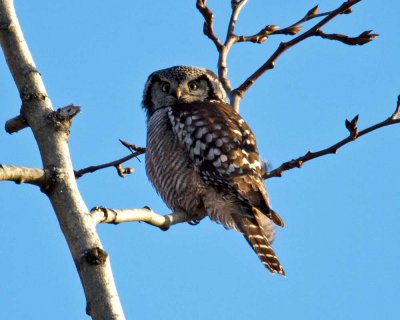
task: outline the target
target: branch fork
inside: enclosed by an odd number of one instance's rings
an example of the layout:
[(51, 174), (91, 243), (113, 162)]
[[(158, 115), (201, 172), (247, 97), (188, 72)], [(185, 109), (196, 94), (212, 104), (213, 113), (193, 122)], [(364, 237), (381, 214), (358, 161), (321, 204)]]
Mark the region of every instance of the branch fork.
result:
[[(56, 111), (49, 114), (49, 117), (54, 119), (58, 123), (67, 123), (68, 128), (71, 123), (73, 118), (80, 112), (80, 107), (71, 104), (64, 107), (60, 108)], [(25, 116), (22, 115), (24, 107), (23, 106), (21, 114), (5, 122), (5, 131), (10, 134), (15, 133), (29, 126), (28, 122)]]
[(140, 147), (120, 139), (120, 143), (129, 150), (131, 154), (122, 158), (103, 164), (99, 165), (91, 166), (75, 171), (74, 171), (76, 179), (80, 178), (84, 175), (88, 173), (92, 173), (105, 168), (113, 167), (117, 170), (117, 174), (121, 177), (125, 177), (125, 174), (130, 174), (134, 173), (134, 169), (130, 167), (125, 168), (121, 165), (132, 158), (136, 158), (140, 155), (144, 154), (146, 152), (146, 148)]
[[(280, 55), (293, 46), (306, 39), (313, 36), (318, 36), (325, 39), (335, 40), (350, 45), (362, 45), (367, 43), (379, 35), (366, 31), (362, 33), (357, 37), (350, 37), (339, 34), (326, 34), (320, 29), (337, 16), (341, 14), (349, 14), (353, 11), (351, 7), (362, 0), (348, 0), (336, 9), (328, 12), (318, 13), (318, 5), (312, 8), (299, 20), (293, 24), (280, 30), (278, 25), (268, 25), (256, 34), (248, 36), (242, 35), (239, 36), (234, 33), (235, 26), (240, 12), (248, 1), (246, 0), (231, 0), (231, 7), (232, 10), (230, 20), (228, 24), (226, 37), (224, 43), (219, 39), (214, 30), (214, 14), (206, 5), (207, 0), (197, 0), (196, 5), (197, 8), (204, 18), (204, 32), (206, 36), (212, 40), (216, 47), (219, 55), (218, 64), (218, 72), (219, 78), (230, 99), (230, 103), (237, 112), (241, 101), (247, 91), (261, 75), (274, 68), (275, 62), (280, 56)], [(270, 35), (295, 35), (301, 31), (303, 23), (316, 18), (324, 17), (321, 21), (307, 31), (288, 42), (282, 42), (271, 56), (267, 59), (265, 63), (245, 80), (242, 84), (235, 88), (233, 88), (228, 78), (227, 56), (231, 48), (235, 43), (241, 42), (264, 43)]]

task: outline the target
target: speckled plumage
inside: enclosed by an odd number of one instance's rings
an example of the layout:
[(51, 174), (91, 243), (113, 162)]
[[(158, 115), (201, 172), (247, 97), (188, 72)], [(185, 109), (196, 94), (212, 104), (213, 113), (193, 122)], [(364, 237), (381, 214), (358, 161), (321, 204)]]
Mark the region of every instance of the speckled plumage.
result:
[(178, 66), (154, 72), (147, 81), (144, 92), (143, 106), (147, 112), (147, 136), (146, 167), (147, 175), (167, 205), (175, 212), (182, 211), (187, 214), (190, 220), (200, 219), (206, 215), (227, 227), (241, 232), (267, 268), (273, 273), (285, 274), (270, 244), (274, 238), (274, 227), (272, 221), (283, 227), (283, 221), (270, 207), (266, 190), (261, 177), (262, 173), (255, 137), (247, 124), (226, 101), (226, 95), (221, 84), (215, 74), (208, 70), (195, 67)]

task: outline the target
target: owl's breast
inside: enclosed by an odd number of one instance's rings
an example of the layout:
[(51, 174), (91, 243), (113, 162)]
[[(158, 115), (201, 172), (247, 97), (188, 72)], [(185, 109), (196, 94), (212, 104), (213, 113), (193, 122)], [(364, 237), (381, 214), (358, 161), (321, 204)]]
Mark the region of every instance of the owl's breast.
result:
[(182, 209), (194, 216), (194, 220), (205, 213), (202, 203), (202, 195), (206, 187), (200, 176), (198, 171), (190, 159), (186, 150), (181, 144), (172, 129), (168, 114), (169, 108), (163, 108), (156, 111), (149, 119), (147, 125), (146, 167), (146, 172), (149, 179), (165, 202), (172, 210), (177, 211)]

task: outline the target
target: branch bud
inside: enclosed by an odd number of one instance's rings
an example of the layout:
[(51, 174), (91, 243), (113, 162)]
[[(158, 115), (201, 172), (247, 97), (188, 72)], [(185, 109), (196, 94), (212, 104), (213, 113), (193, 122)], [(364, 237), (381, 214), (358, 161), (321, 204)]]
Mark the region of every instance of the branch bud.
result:
[(285, 33), (284, 34), (294, 35), (301, 31), (302, 30), (302, 26), (292, 26), (290, 27), (289, 27), (285, 29)]
[(358, 132), (357, 125), (359, 117), (359, 115), (356, 115), (350, 122), (347, 118), (345, 121), (345, 125), (350, 134), (351, 137), (354, 141), (358, 136)]
[(348, 130), (351, 131), (350, 127), (351, 129), (350, 125), (351, 127), (351, 125), (349, 120), (347, 118), (345, 121), (345, 125)]
[(353, 11), (351, 7), (347, 9), (344, 11), (340, 13), (342, 14), (351, 14)]
[(372, 30), (370, 30), (362, 32), (359, 36), (359, 38), (365, 39), (369, 41), (370, 41), (375, 38), (378, 37), (378, 34), (371, 34)]
[(359, 115), (357, 114), (351, 121), (351, 125), (354, 127), (356, 127), (359, 119)]
[(206, 0), (197, 0), (196, 5), (196, 6), (198, 9), (201, 8), (205, 8), (206, 2)]
[(275, 31), (279, 29), (279, 26), (277, 25), (268, 25), (264, 28), (265, 32), (270, 33)]
[(258, 41), (257, 42), (261, 44), (262, 43), (266, 41), (268, 37), (264, 36), (266, 37), (262, 37), (258, 38)]
[(316, 5), (316, 6), (309, 10), (306, 15), (305, 18), (310, 18), (317, 14), (318, 12), (318, 5)]

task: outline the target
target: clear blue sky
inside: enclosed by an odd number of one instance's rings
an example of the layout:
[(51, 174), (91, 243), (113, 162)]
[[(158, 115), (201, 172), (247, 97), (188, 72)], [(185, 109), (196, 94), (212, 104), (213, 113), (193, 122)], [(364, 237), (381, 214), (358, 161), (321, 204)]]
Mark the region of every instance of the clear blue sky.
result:
[[(207, 220), (195, 227), (183, 224), (164, 232), (144, 224), (103, 225), (98, 227), (105, 248), (109, 253), (119, 293), (128, 319), (362, 319), (399, 319), (400, 267), (400, 180), (398, 176), (400, 125), (380, 129), (341, 149), (338, 154), (317, 159), (266, 183), (274, 209), (285, 219), (286, 227), (278, 232), (274, 247), (287, 273), (287, 278), (272, 275), (265, 270), (242, 236)], [(143, 85), (151, 71), (178, 64), (204, 66), (215, 70), (217, 56), (214, 47), (202, 33), (202, 18), (195, 8), (195, 1), (92, 1), (62, 0), (16, 1), (16, 7), (27, 40), (55, 108), (71, 103), (83, 106), (71, 129), (70, 145), (75, 169), (112, 160), (128, 154), (118, 141), (119, 137), (141, 146), (145, 144), (145, 116), (140, 107)], [(381, 36), (364, 47), (351, 47), (327, 40), (310, 39), (287, 52), (277, 63), (276, 69), (266, 74), (251, 88), (241, 106), (241, 112), (256, 134), (261, 155), (274, 167), (307, 151), (325, 148), (347, 135), (343, 120), (360, 114), (359, 128), (363, 128), (386, 118), (393, 112), (400, 89), (399, 28), (400, 4), (394, 1), (361, 1), (350, 15), (340, 16), (323, 30), (354, 35), (372, 29)], [(52, 209), (46, 197), (35, 187), (6, 182), (0, 184), (0, 270), (2, 277), (0, 288), (0, 319), (84, 319), (85, 300), (76, 270)], [(170, 212), (146, 180), (143, 157), (130, 163), (136, 173), (121, 180), (111, 168), (79, 179), (79, 187), (89, 208), (98, 205), (119, 208), (149, 206), (161, 213)], [(248, 2), (237, 25), (238, 33), (249, 34), (256, 33), (267, 24), (289, 25), (317, 3), (310, 1), (252, 1)], [(283, 38), (275, 36), (262, 45), (236, 45), (229, 59), (231, 81), (237, 85), (269, 56)], [(0, 130), (0, 163), (39, 167), (41, 163), (30, 129), (10, 136)], [(0, 62), (0, 122), (4, 122), (18, 113), (21, 102), (2, 56)], [(220, 35), (224, 35), (230, 1), (208, 1), (216, 14), (216, 27)], [(320, 11), (331, 10), (342, 1), (322, 1)]]

